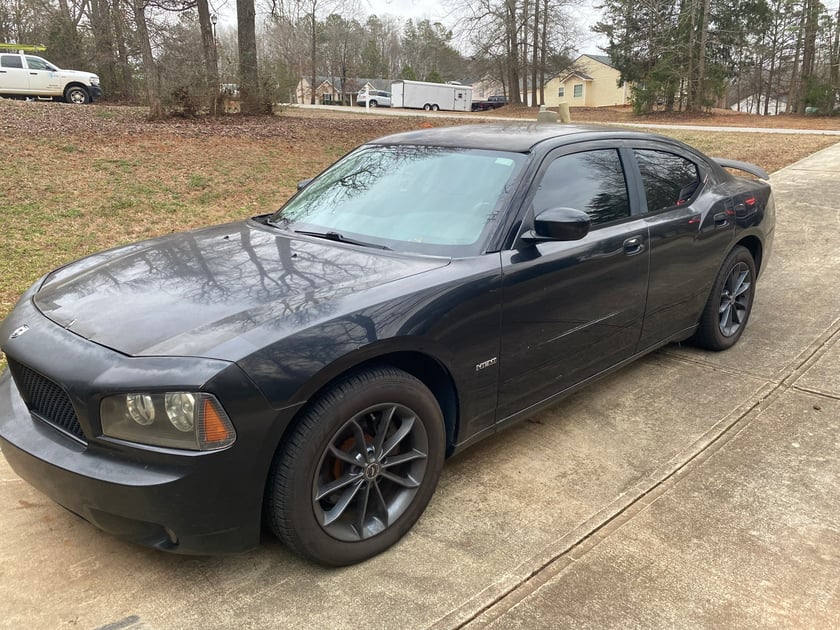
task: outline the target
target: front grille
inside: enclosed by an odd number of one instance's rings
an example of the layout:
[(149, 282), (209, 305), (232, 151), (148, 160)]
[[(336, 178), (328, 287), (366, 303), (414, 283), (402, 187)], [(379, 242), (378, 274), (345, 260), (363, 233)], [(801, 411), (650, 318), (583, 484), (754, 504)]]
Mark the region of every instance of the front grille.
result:
[(85, 443), (86, 439), (73, 406), (68, 396), (57, 384), (31, 369), (13, 360), (8, 358), (9, 367), (23, 399), (34, 416)]

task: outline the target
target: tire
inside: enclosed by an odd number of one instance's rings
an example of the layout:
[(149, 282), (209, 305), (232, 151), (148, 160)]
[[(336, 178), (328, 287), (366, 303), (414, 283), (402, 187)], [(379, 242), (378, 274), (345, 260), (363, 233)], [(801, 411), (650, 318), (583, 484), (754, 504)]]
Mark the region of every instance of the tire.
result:
[(382, 552), (399, 540), (413, 525), (425, 509), (437, 485), (445, 454), (445, 437), (443, 417), (435, 397), (419, 380), (400, 370), (384, 366), (350, 375), (319, 396), (297, 422), (278, 450), (269, 476), (266, 494), (266, 516), (272, 531), (291, 550), (325, 565), (342, 566), (360, 562)]
[(64, 98), (65, 102), (73, 104), (86, 104), (90, 102), (90, 97), (88, 92), (83, 87), (77, 86), (69, 86), (64, 93)]
[(433, 104), (431, 107), (432, 111), (439, 111), (439, 107), (437, 104)]
[(711, 350), (718, 351), (726, 350), (736, 344), (746, 327), (750, 315), (754, 297), (756, 274), (755, 264), (751, 253), (743, 246), (736, 246), (727, 256), (716, 277), (712, 290), (700, 319), (699, 327), (692, 338), (698, 346)]
[(426, 103), (427, 104), (424, 104), (423, 108), (425, 111), (429, 111), (433, 108), (432, 107), (430, 104)]

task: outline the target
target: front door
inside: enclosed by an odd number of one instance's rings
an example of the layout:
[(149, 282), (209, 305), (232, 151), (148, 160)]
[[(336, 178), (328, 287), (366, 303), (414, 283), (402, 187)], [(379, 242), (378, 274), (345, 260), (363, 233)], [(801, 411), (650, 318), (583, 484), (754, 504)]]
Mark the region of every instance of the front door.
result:
[(589, 234), (582, 240), (570, 242), (541, 242), (502, 252), (503, 293), (498, 422), (538, 403), (634, 355), (639, 338), (645, 309), (649, 259), (647, 223), (633, 209), (621, 154), (616, 148), (568, 148), (547, 157), (538, 174), (532, 199), (533, 213), (556, 207), (570, 207), (588, 212), (593, 223)]

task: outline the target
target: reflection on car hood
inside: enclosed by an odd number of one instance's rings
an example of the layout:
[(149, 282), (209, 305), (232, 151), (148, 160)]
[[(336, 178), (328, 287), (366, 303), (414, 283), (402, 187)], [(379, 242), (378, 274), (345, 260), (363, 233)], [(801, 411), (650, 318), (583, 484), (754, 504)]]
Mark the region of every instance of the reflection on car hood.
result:
[(256, 347), (245, 340), (249, 331), (268, 326), (274, 339), (355, 308), (361, 291), (448, 264), (447, 260), (404, 256), (324, 242), (293, 238), (251, 222), (242, 222), (159, 238), (97, 254), (63, 267), (49, 276), (35, 298), (35, 303), (45, 316), (79, 335), (128, 355), (181, 355), (236, 360)]

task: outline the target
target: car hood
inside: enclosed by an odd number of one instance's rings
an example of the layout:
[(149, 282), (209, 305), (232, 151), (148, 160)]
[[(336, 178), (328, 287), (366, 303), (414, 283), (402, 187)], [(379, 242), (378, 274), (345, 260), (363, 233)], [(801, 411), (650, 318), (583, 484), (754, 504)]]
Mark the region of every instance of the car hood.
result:
[[(36, 306), (48, 318), (82, 337), (131, 356), (175, 355), (237, 360), (257, 348), (250, 339), (259, 338), (264, 343), (330, 318), (369, 304), (359, 294), (373, 288), (449, 264), (447, 259), (405, 256), (382, 251), (294, 237), (249, 221), (168, 236), (100, 253), (70, 264), (49, 275), (34, 298)], [(258, 329), (267, 336), (249, 334)]]

